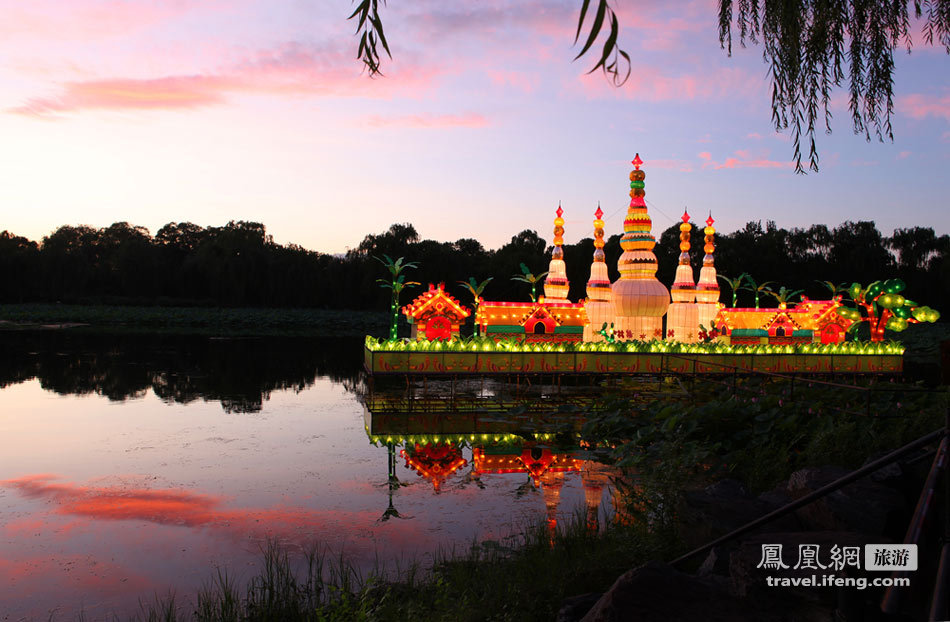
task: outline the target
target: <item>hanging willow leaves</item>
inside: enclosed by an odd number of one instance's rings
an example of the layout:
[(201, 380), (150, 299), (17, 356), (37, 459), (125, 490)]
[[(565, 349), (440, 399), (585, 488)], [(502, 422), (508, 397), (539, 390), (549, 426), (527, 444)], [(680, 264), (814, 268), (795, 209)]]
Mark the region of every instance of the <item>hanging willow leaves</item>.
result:
[[(609, 6), (607, 0), (599, 0), (597, 11), (591, 23), (587, 40), (574, 60), (578, 59), (587, 53), (597, 39), (603, 27), (605, 21), (609, 21), (610, 31), (602, 46), (601, 57), (588, 73), (601, 69), (615, 86), (620, 86), (626, 82), (631, 72), (630, 56), (618, 46), (619, 24), (615, 13)], [(584, 26), (591, 0), (583, 0), (574, 42), (576, 46)]]
[[(721, 45), (731, 56), (733, 24), (738, 28), (740, 45), (763, 43), (763, 61), (769, 65), (772, 90), (772, 121), (777, 131), (791, 129), (797, 172), (803, 173), (801, 141), (803, 133), (809, 144), (809, 168), (817, 172), (819, 159), (815, 139), (816, 126), (823, 122), (826, 134), (831, 132), (831, 90), (841, 86), (847, 71), (849, 83), (849, 106), (854, 132), (870, 140), (872, 133), (880, 140), (892, 139), (894, 50), (901, 44), (911, 51), (909, 2), (905, 0), (785, 0), (781, 3), (758, 0), (719, 0), (719, 36)], [(924, 19), (923, 30), (925, 41), (932, 46), (935, 40), (950, 53), (950, 0), (913, 0), (915, 19)]]
[[(598, 8), (590, 25), (590, 29), (584, 47), (574, 60), (584, 56), (596, 41), (604, 25), (605, 21), (609, 23), (609, 33), (602, 46), (600, 58), (588, 74), (602, 68), (605, 75), (617, 86), (623, 85), (629, 77), (631, 71), (630, 56), (618, 46), (619, 23), (615, 14), (608, 4), (607, 0), (598, 0)], [(357, 19), (357, 29), (355, 34), (360, 37), (357, 57), (363, 62), (371, 77), (382, 75), (380, 68), (381, 59), (376, 46), (381, 45), (388, 56), (392, 58), (378, 11), (378, 0), (359, 0), (355, 9), (347, 19)], [(591, 0), (583, 0), (574, 42), (576, 46), (583, 29)], [(382, 0), (384, 6), (387, 0)]]
[[(392, 57), (383, 29), (382, 23), (378, 13), (378, 0), (360, 0), (355, 9), (348, 19), (358, 18), (356, 34), (360, 36), (360, 43), (358, 49), (358, 58), (363, 62), (371, 77), (382, 74), (380, 70), (380, 57), (377, 49), (377, 45), (382, 45), (383, 49), (390, 58)], [(383, 0), (384, 5), (387, 0)]]

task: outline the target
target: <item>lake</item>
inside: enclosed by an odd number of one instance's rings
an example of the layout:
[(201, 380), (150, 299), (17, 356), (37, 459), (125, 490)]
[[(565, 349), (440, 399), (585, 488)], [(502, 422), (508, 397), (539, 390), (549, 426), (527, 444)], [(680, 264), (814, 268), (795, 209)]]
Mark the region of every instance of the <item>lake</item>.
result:
[[(173, 592), (184, 609), (220, 567), (242, 582), (258, 570), (262, 547), (275, 538), (292, 551), (316, 547), (342, 556), (365, 573), (380, 565), (391, 572), (413, 561), (426, 563), (436, 551), (465, 550), (476, 540), (502, 541), (545, 519), (550, 528), (577, 515), (610, 512), (610, 472), (570, 446), (571, 414), (543, 408), (552, 391), (537, 386), (533, 404), (542, 404), (541, 414), (504, 415), (505, 409), (519, 400), (501, 383), (424, 386), (425, 401), (404, 413), (405, 387), (396, 382), (369, 384), (362, 369), (362, 339), (215, 339), (178, 336), (93, 335), (66, 331), (32, 332), (0, 332), (0, 620), (72, 620), (82, 611), (86, 620), (138, 613), (140, 603)], [(451, 408), (441, 399), (450, 390)]]

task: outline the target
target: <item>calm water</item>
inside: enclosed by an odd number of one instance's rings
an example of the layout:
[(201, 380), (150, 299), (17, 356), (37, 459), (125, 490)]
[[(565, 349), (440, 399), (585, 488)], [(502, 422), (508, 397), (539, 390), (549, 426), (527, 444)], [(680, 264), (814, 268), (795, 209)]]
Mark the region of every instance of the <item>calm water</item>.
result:
[[(367, 385), (361, 371), (360, 339), (315, 340), (97, 337), (65, 333), (0, 333), (0, 620), (75, 618), (81, 609), (89, 620), (137, 612), (139, 601), (173, 590), (182, 604), (220, 567), (245, 580), (257, 569), (262, 544), (274, 536), (291, 548), (324, 546), (368, 570), (378, 560), (391, 566), (398, 560), (424, 560), (440, 547), (463, 549), (474, 539), (504, 539), (527, 521), (564, 521), (585, 504), (589, 513), (609, 508), (608, 472), (552, 440), (526, 443), (505, 434), (520, 428), (544, 432), (534, 419), (517, 422), (494, 415), (387, 412), (375, 416), (364, 407)], [(469, 391), (474, 404), (499, 392), (490, 386), (452, 387), (455, 399)], [(388, 411), (398, 410), (400, 390), (392, 388)], [(390, 469), (401, 485), (391, 486)], [(435, 395), (445, 388), (425, 387)]]

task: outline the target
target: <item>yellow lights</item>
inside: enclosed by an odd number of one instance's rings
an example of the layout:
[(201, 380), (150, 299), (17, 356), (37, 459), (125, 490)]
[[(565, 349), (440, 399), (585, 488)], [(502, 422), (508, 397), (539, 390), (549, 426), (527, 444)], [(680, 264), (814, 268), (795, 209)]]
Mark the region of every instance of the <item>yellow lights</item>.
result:
[(542, 353), (555, 351), (559, 353), (594, 352), (697, 354), (737, 354), (760, 355), (793, 354), (902, 355), (905, 347), (898, 342), (843, 342), (839, 344), (824, 344), (816, 343), (787, 345), (769, 344), (741, 344), (709, 343), (689, 344), (672, 341), (643, 341), (633, 340), (614, 343), (599, 342), (526, 343), (512, 339), (497, 341), (483, 337), (445, 341), (411, 340), (380, 340), (367, 335), (365, 342), (366, 349), (372, 352), (480, 352)]

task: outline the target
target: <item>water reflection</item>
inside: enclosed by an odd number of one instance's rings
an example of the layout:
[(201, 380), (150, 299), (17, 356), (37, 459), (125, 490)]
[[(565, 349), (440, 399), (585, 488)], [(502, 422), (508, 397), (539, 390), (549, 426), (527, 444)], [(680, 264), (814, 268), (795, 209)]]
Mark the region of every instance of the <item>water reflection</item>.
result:
[(226, 340), (174, 337), (97, 336), (61, 333), (4, 333), (0, 346), (0, 438), (4, 439), (0, 481), (0, 614), (46, 620), (50, 607), (62, 607), (56, 617), (69, 619), (82, 607), (90, 620), (136, 611), (138, 600), (168, 589), (190, 595), (220, 567), (245, 570), (259, 561), (259, 545), (272, 536), (295, 548), (321, 542), (366, 572), (379, 560), (424, 559), (434, 550), (468, 546), (473, 539), (502, 541), (527, 523), (545, 520), (552, 530), (582, 504), (592, 529), (612, 501), (609, 469), (594, 462), (577, 440), (580, 417), (550, 399), (576, 400), (571, 388), (532, 383), (529, 391), (516, 381), (431, 383), (421, 388), (405, 381), (371, 383), (361, 374), (361, 341), (350, 339)]
[(227, 413), (258, 412), (273, 391), (285, 390), (300, 391), (312, 385), (316, 377), (325, 376), (354, 390), (361, 381), (361, 340), (352, 338), (322, 338), (210, 339), (206, 337), (119, 335), (96, 335), (68, 332), (4, 332), (3, 337), (3, 355), (0, 359), (0, 388), (36, 378), (46, 390), (65, 395), (100, 394), (116, 402), (141, 397), (150, 389), (162, 400), (171, 403), (189, 403), (196, 400), (219, 401)]
[[(524, 475), (523, 479), (510, 490), (514, 499), (539, 493), (544, 502), (547, 525), (553, 535), (560, 518), (574, 515), (574, 507), (561, 508), (561, 491), (566, 481), (575, 478), (580, 480), (587, 526), (594, 531), (603, 523), (599, 514), (605, 490), (614, 491), (608, 484), (616, 469), (598, 462), (582, 447), (578, 431), (584, 420), (575, 410), (559, 410), (558, 405), (550, 402), (534, 410), (527, 409), (528, 401), (522, 398), (519, 405), (513, 406), (504, 381), (491, 383), (478, 391), (481, 397), (461, 398), (455, 380), (429, 383), (422, 391), (410, 385), (403, 388), (375, 389), (365, 396), (365, 430), (370, 441), (385, 448), (388, 454), (389, 474), (389, 504), (381, 520), (404, 517), (394, 505), (394, 493), (403, 483), (396, 477), (394, 464), (397, 453), (413, 476), (430, 484), (433, 491), (439, 493), (448, 486), (463, 488), (472, 483), (484, 490), (486, 477)], [(497, 411), (506, 404), (515, 409), (503, 415)], [(535, 386), (537, 392), (549, 391), (551, 387)], [(479, 401), (481, 408), (472, 408)]]

